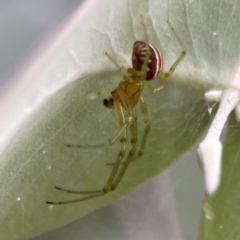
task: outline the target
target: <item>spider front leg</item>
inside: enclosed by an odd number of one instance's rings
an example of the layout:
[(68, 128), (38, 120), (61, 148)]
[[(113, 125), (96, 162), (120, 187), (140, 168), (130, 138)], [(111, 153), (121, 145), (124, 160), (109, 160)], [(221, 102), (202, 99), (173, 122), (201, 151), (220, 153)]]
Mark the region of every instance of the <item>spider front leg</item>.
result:
[[(143, 120), (145, 124), (144, 134), (142, 138), (141, 144), (138, 153), (138, 155), (133, 157), (131, 161), (134, 161), (143, 155), (145, 147), (147, 140), (148, 135), (150, 131), (150, 123), (149, 116), (146, 104), (145, 103), (143, 98), (141, 96), (138, 103), (142, 114)], [(115, 165), (112, 163), (107, 164), (107, 165), (111, 166)], [(122, 164), (124, 164), (123, 162)]]
[(148, 135), (150, 131), (150, 123), (148, 111), (145, 103), (142, 97), (139, 100), (139, 104), (143, 119), (144, 122), (146, 126), (145, 125), (144, 133), (141, 144), (140, 148), (138, 152), (138, 157), (141, 157), (143, 154), (144, 150), (147, 140)]
[[(138, 155), (133, 157), (131, 161), (134, 161), (143, 155), (145, 147), (147, 140), (148, 135), (150, 131), (150, 123), (149, 116), (146, 104), (145, 103), (143, 98), (141, 96), (138, 103), (142, 114), (143, 120), (145, 124), (144, 134), (142, 138), (141, 144), (138, 153)], [(111, 166), (115, 165), (113, 163), (108, 163), (107, 165)]]
[(102, 190), (84, 191), (74, 191), (55, 186), (56, 189), (62, 191), (69, 193), (76, 194), (88, 194), (89, 196), (81, 198), (68, 201), (52, 202), (48, 201), (47, 204), (65, 204), (78, 202), (87, 200), (102, 196), (109, 192), (113, 190), (112, 188), (112, 184), (117, 174), (119, 167), (121, 164), (125, 166), (122, 162), (122, 158), (124, 157), (126, 149), (126, 127), (123, 129), (123, 126), (127, 125), (124, 113), (123, 112), (123, 105), (128, 115), (129, 116), (131, 116), (131, 121), (130, 125), (131, 127), (134, 121), (136, 124), (136, 114), (135, 109), (133, 109), (126, 95), (121, 89), (116, 90), (121, 101), (118, 99), (114, 100), (114, 107), (117, 117), (120, 128), (124, 130), (120, 134), (121, 139), (120, 140), (121, 145), (121, 149), (118, 155), (117, 159), (114, 164), (110, 175), (105, 185)]
[[(128, 114), (128, 117), (126, 122), (122, 126), (119, 131), (113, 138), (106, 142), (98, 144), (93, 145), (89, 145), (71, 144), (66, 144), (67, 147), (78, 148), (98, 148), (107, 147), (113, 145), (119, 138), (123, 132), (127, 127), (131, 125), (132, 120), (132, 116), (131, 107), (129, 102), (127, 98), (124, 93), (120, 97), (123, 102), (123, 104), (125, 107)], [(119, 66), (109, 54), (105, 52), (105, 54), (109, 59), (112, 62), (116, 65), (118, 69), (122, 74), (124, 78), (131, 82), (132, 80), (130, 76), (125, 72), (123, 68)]]
[(126, 109), (128, 115), (127, 119), (121, 127), (119, 131), (113, 138), (106, 142), (94, 145), (85, 145), (75, 144), (77, 145), (71, 144), (66, 144), (67, 147), (76, 148), (98, 148), (107, 147), (112, 145), (119, 139), (121, 135), (132, 122), (132, 108), (127, 97), (124, 93), (119, 93), (122, 101)]
[(137, 121), (136, 110), (134, 106), (132, 110), (133, 112), (133, 121), (130, 127), (130, 133), (131, 137), (130, 140), (132, 147), (125, 161), (121, 164), (121, 168), (120, 168), (119, 172), (115, 178), (115, 179), (111, 186), (111, 191), (115, 190), (118, 185), (123, 177), (128, 166), (132, 161), (136, 152), (137, 134)]
[(164, 89), (164, 86), (161, 86), (157, 88), (153, 88), (151, 85), (146, 82), (144, 82), (144, 85), (150, 92), (155, 93), (156, 93)]
[(186, 54), (186, 51), (184, 45), (181, 40), (179, 36), (177, 34), (171, 23), (168, 20), (167, 23), (174, 34), (178, 42), (182, 49), (182, 51), (177, 59), (170, 68), (168, 72), (161, 72), (158, 76), (161, 78), (166, 78), (170, 77), (173, 73), (178, 64), (180, 63)]
[[(146, 76), (146, 80), (148, 81), (157, 78), (155, 77), (163, 78), (167, 78), (171, 76), (179, 63), (180, 63), (186, 54), (186, 51), (184, 46), (180, 38), (177, 34), (170, 22), (167, 21), (168, 24), (170, 28), (173, 32), (178, 42), (182, 49), (182, 51), (177, 59), (170, 68), (168, 72), (162, 72), (163, 60), (163, 59), (160, 52), (159, 51), (154, 45), (150, 44), (149, 44), (151, 52), (150, 58), (149, 59), (149, 63), (148, 67), (149, 69)], [(145, 81), (145, 86), (149, 91), (153, 93), (157, 93), (158, 92), (164, 88), (163, 86), (157, 87), (159, 88), (154, 88), (149, 84)]]
[[(75, 194), (87, 194), (88, 196), (77, 199), (67, 201), (53, 202), (49, 201), (45, 203), (50, 204), (65, 204), (79, 202), (91, 199), (102, 196), (109, 192), (110, 191), (112, 191), (111, 187), (115, 177), (118, 171), (119, 167), (122, 163), (122, 158), (124, 157), (126, 150), (126, 139), (127, 133), (125, 128), (121, 135), (120, 139), (121, 147), (120, 151), (114, 164), (110, 175), (105, 185), (102, 190), (84, 191), (77, 191), (65, 189), (57, 186), (55, 186), (56, 189), (65, 192)], [(115, 100), (114, 105), (114, 106), (118, 121), (120, 128), (126, 123), (125, 117), (123, 112), (123, 108), (119, 102)]]

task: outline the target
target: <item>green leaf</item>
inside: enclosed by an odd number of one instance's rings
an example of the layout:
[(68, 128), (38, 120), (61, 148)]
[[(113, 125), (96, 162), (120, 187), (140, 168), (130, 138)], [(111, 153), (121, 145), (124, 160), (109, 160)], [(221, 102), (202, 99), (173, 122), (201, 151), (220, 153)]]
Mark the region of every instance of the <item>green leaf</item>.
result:
[[(238, 10), (240, 6), (237, 2), (199, 1), (171, 1), (167, 2), (155, 0), (149, 1), (123, 1), (113, 0), (105, 4), (87, 23), (77, 30), (46, 65), (36, 77), (35, 85), (30, 87), (31, 94), (35, 96), (36, 92), (42, 94), (44, 100), (38, 108), (34, 106), (34, 110), (21, 127), (17, 129), (11, 142), (1, 155), (0, 175), (1, 179), (0, 195), (2, 206), (0, 213), (0, 239), (25, 239), (62, 225), (113, 202), (168, 167), (193, 145), (207, 127), (210, 119), (203, 97), (205, 87), (222, 87), (229, 82), (238, 58), (239, 35), (237, 31), (239, 20)], [(133, 42), (144, 38), (144, 30), (140, 23), (140, 15), (150, 12), (146, 22), (149, 40), (161, 49), (164, 59), (164, 70), (168, 70), (182, 50), (165, 22), (168, 18), (175, 28), (187, 49), (187, 56), (178, 66), (171, 79), (161, 81), (165, 86), (164, 90), (154, 95), (146, 91), (142, 95), (147, 104), (151, 122), (151, 130), (143, 157), (131, 163), (118, 188), (113, 192), (102, 197), (76, 204), (47, 206), (44, 201), (58, 201), (78, 198), (78, 196), (61, 192), (54, 189), (55, 185), (75, 190), (90, 190), (101, 189), (112, 169), (106, 164), (115, 160), (120, 148), (119, 142), (112, 147), (101, 149), (68, 149), (65, 144), (93, 144), (106, 141), (117, 133), (118, 129), (114, 111), (106, 108), (102, 105), (103, 98), (110, 96), (110, 92), (116, 88), (122, 77), (115, 67), (103, 54), (107, 51), (120, 66), (129, 67), (131, 63), (131, 54)], [(143, 136), (144, 126), (139, 111), (138, 116), (139, 140)], [(46, 90), (51, 92), (50, 97), (41, 93)], [(105, 93), (99, 97), (97, 93), (103, 89)], [(159, 86), (159, 82), (155, 80), (155, 86)], [(34, 86), (41, 86), (37, 91)]]
[[(144, 96), (147, 103), (151, 118), (151, 131), (144, 156), (131, 164), (116, 191), (103, 197), (89, 201), (61, 206), (56, 205), (52, 208), (45, 204), (45, 201), (55, 201), (75, 199), (82, 196), (67, 194), (52, 188), (56, 185), (69, 189), (90, 190), (101, 189), (105, 183), (112, 167), (105, 164), (114, 162), (120, 147), (117, 142), (113, 147), (98, 149), (74, 149), (64, 146), (68, 143), (79, 144), (105, 142), (118, 131), (114, 111), (105, 108), (102, 104), (101, 98), (93, 100), (88, 97), (98, 90), (97, 86), (100, 81), (104, 89), (113, 88), (112, 79), (122, 79), (118, 72), (107, 72), (83, 78), (72, 83), (65, 87), (51, 98), (28, 119), (2, 156), (5, 160), (4, 170), (1, 174), (2, 183), (7, 189), (2, 189), (3, 194), (1, 200), (4, 206), (0, 215), (6, 220), (1, 224), (8, 233), (11, 228), (29, 229), (29, 236), (66, 223), (76, 218), (108, 204), (130, 191), (137, 186), (167, 167), (187, 149), (201, 133), (205, 124), (201, 124), (197, 121), (188, 118), (189, 112), (194, 115), (201, 111), (204, 117), (205, 108), (200, 98), (183, 89), (170, 86), (166, 86), (165, 90), (158, 94), (145, 93)], [(139, 113), (139, 138), (141, 139), (144, 127)], [(26, 226), (34, 221), (38, 223), (36, 228)], [(188, 119), (187, 128), (186, 123), (181, 119)], [(93, 84), (94, 88), (89, 88), (89, 83)], [(206, 116), (201, 122), (206, 122)], [(10, 220), (14, 214), (14, 221)], [(21, 226), (20, 222), (27, 225)]]

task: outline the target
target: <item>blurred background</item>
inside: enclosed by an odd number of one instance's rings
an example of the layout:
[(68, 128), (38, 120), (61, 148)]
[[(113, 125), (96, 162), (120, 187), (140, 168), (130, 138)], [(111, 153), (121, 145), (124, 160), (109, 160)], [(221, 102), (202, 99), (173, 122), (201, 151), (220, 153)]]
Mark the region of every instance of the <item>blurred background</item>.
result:
[(77, 6), (83, 2), (83, 0), (53, 0), (49, 1), (45, 0), (26, 0), (22, 1), (14, 0), (0, 0), (0, 30), (1, 34), (0, 41), (0, 87), (2, 87), (6, 82), (15, 72), (24, 61), (41, 42), (67, 17)]

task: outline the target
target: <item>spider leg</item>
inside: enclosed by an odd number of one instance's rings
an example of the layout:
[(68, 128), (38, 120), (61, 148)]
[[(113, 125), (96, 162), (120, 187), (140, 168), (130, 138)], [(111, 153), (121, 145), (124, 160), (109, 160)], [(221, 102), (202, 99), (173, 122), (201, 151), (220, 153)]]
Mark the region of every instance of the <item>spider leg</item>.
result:
[(164, 90), (164, 86), (163, 85), (157, 88), (153, 88), (151, 85), (146, 82), (144, 82), (144, 85), (150, 92), (155, 93), (156, 93), (162, 90), (163, 88)]
[[(126, 128), (122, 135), (120, 140), (121, 146), (120, 152), (119, 152), (116, 160), (113, 165), (112, 171), (102, 191), (105, 193), (111, 191), (111, 187), (112, 183), (113, 182), (116, 175), (121, 164), (126, 151), (126, 143), (127, 135)], [(123, 108), (121, 104), (117, 101), (115, 101), (114, 104), (115, 109), (119, 120), (119, 124), (120, 126), (125, 123), (125, 117), (123, 112)]]
[(85, 191), (78, 191), (66, 189), (56, 186), (54, 186), (55, 188), (56, 189), (60, 191), (61, 191), (73, 194), (97, 194), (102, 193), (102, 190)]
[(145, 19), (148, 18), (149, 15), (148, 14), (144, 16), (143, 14), (140, 14), (141, 20), (140, 24), (142, 25), (144, 29), (145, 41), (148, 42), (149, 42), (148, 39), (147, 27), (146, 26)]
[(144, 150), (147, 140), (148, 135), (150, 131), (150, 123), (148, 111), (145, 103), (143, 98), (141, 97), (140, 96), (139, 103), (140, 109), (142, 114), (144, 123), (145, 123), (145, 127), (144, 134), (142, 140), (141, 145), (138, 152), (138, 157), (141, 157), (143, 154)]
[[(111, 139), (109, 141), (102, 143), (94, 145), (82, 145), (76, 144), (78, 145), (69, 144), (65, 145), (68, 147), (77, 148), (98, 148), (107, 147), (113, 145), (120, 137), (127, 127), (132, 124), (132, 108), (128, 99), (128, 98), (124, 92), (120, 90), (118, 90), (118, 94), (128, 115), (127, 120), (128, 121), (125, 121), (123, 125), (121, 125), (119, 132)], [(118, 100), (117, 100), (113, 103), (118, 102)], [(115, 107), (116, 112), (117, 114), (117, 111)]]
[(167, 23), (174, 34), (178, 42), (182, 49), (182, 51), (177, 59), (170, 68), (168, 72), (161, 72), (158, 76), (161, 78), (166, 78), (170, 77), (173, 73), (178, 64), (180, 63), (186, 54), (186, 51), (184, 45), (181, 40), (179, 36), (177, 34), (171, 23), (168, 20)]
[[(143, 118), (143, 120), (146, 126), (145, 127), (144, 134), (142, 139), (140, 149), (139, 147), (138, 155), (134, 157), (133, 158), (131, 161), (134, 161), (143, 155), (144, 150), (147, 140), (148, 135), (150, 131), (150, 123), (148, 111), (145, 103), (143, 98), (141, 97), (140, 96), (139, 103), (138, 101)], [(113, 164), (114, 163), (109, 163), (106, 165), (112, 166)]]
[(118, 69), (118, 70), (124, 77), (125, 78), (129, 81), (131, 82), (132, 80), (127, 73), (123, 67), (119, 66), (117, 62), (106, 52), (105, 53), (105, 54), (109, 59)]
[[(126, 128), (125, 128), (121, 135), (120, 142), (121, 144), (121, 148), (116, 160), (114, 164), (113, 163), (113, 168), (111, 173), (103, 189), (102, 190), (86, 191), (79, 191), (69, 190), (59, 187), (55, 186), (56, 189), (65, 192), (75, 194), (90, 194), (89, 196), (67, 201), (53, 202), (48, 201), (47, 204), (65, 204), (79, 202), (91, 199), (102, 196), (111, 191), (111, 186), (113, 181), (122, 162), (122, 158), (124, 157), (126, 150), (126, 141), (127, 133)], [(123, 112), (123, 108), (120, 102), (115, 100), (114, 105), (119, 125), (121, 128), (126, 122), (125, 117)]]
[(130, 127), (130, 132), (131, 138), (130, 140), (132, 147), (126, 159), (121, 165), (121, 167), (112, 185), (111, 186), (111, 191), (115, 190), (118, 185), (120, 182), (129, 164), (132, 160), (134, 156), (136, 151), (137, 135), (137, 123), (136, 110), (134, 106), (132, 110), (133, 116), (133, 121)]
[(99, 193), (98, 195), (90, 195), (86, 197), (84, 197), (80, 199), (75, 199), (66, 201), (62, 201), (56, 202), (46, 201), (47, 204), (54, 205), (60, 205), (65, 204), (74, 203), (82, 201), (89, 200), (94, 198), (99, 197), (105, 194), (106, 193), (101, 192), (103, 193)]
[(129, 123), (129, 121), (125, 122), (125, 123), (121, 128), (119, 131), (113, 138), (106, 142), (94, 145), (85, 145), (75, 144), (77, 145), (70, 144), (66, 144), (67, 147), (76, 148), (101, 148), (108, 147), (112, 145), (120, 138), (121, 134), (125, 131), (129, 124), (131, 124), (132, 118), (133, 117), (129, 117), (130, 121)]

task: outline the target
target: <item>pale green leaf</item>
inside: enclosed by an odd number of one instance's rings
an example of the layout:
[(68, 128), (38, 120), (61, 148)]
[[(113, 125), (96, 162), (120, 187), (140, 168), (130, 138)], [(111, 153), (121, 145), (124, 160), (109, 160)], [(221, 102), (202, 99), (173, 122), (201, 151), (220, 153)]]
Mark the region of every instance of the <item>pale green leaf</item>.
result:
[[(75, 32), (54, 57), (36, 77), (35, 85), (30, 88), (32, 96), (47, 90), (52, 93), (44, 96), (40, 106), (34, 109), (21, 127), (17, 129), (13, 139), (1, 155), (1, 180), (0, 195), (2, 207), (0, 211), (0, 235), (2, 239), (25, 239), (67, 223), (114, 201), (165, 169), (174, 162), (193, 145), (209, 124), (210, 118), (203, 96), (205, 88), (224, 87), (229, 83), (238, 59), (239, 37), (238, 28), (240, 3), (231, 1), (224, 2), (212, 1), (139, 1), (135, 0), (123, 1), (113, 0), (103, 5), (95, 15)], [(79, 196), (56, 191), (54, 185), (76, 190), (93, 190), (102, 188), (111, 170), (106, 164), (115, 160), (120, 147), (118, 142), (112, 147), (101, 149), (68, 149), (65, 144), (92, 144), (106, 141), (117, 133), (118, 129), (114, 111), (106, 108), (102, 105), (103, 98), (110, 96), (110, 92), (115, 89), (122, 77), (115, 67), (103, 53), (107, 52), (122, 66), (127, 67), (131, 66), (131, 54), (133, 42), (144, 38), (144, 30), (140, 23), (140, 14), (150, 13), (146, 21), (149, 41), (159, 47), (164, 57), (164, 70), (168, 70), (182, 50), (165, 22), (168, 18), (177, 31), (187, 50), (187, 56), (179, 65), (171, 79), (161, 81), (165, 86), (164, 90), (154, 95), (146, 91), (142, 95), (147, 104), (151, 122), (151, 129), (144, 156), (131, 164), (116, 191), (103, 197), (79, 203), (61, 206), (48, 206), (44, 201), (56, 201), (73, 199)], [(138, 115), (139, 139), (143, 136), (144, 125), (139, 111)], [(226, 206), (220, 204), (219, 212)], [(105, 94), (97, 96), (102, 89)], [(154, 87), (158, 86), (159, 82), (155, 80)], [(232, 214), (238, 213), (236, 208)], [(234, 219), (229, 216), (228, 221)], [(218, 216), (217, 209), (214, 214)], [(230, 194), (223, 196), (228, 198)]]

